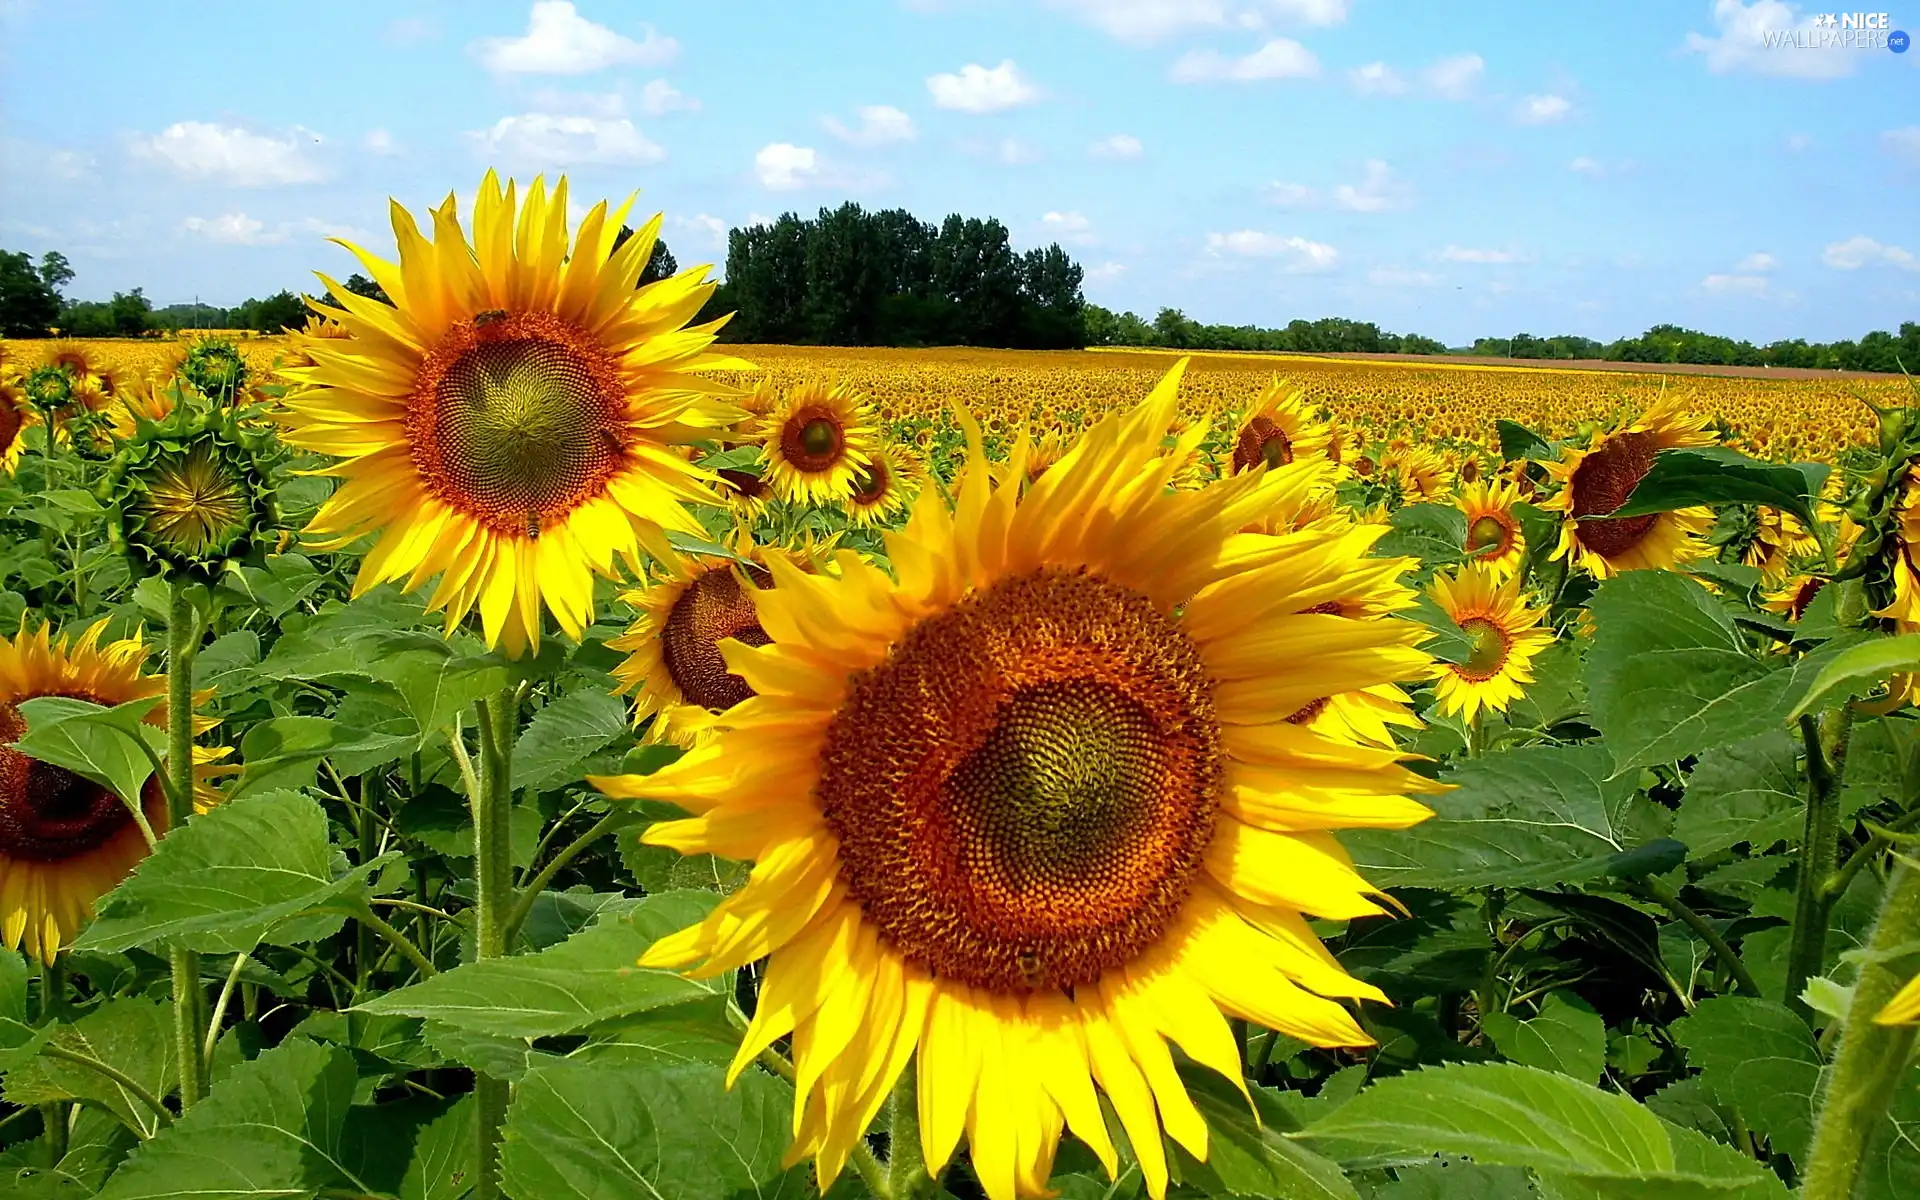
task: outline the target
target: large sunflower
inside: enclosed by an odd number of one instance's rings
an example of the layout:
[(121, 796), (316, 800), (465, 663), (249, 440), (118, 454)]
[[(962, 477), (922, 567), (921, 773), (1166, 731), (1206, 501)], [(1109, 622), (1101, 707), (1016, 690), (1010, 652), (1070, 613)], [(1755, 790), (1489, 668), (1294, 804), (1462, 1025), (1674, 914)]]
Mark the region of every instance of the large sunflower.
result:
[(685, 502), (719, 503), (704, 473), (675, 451), (679, 445), (710, 438), (739, 413), (711, 397), (731, 389), (692, 372), (746, 364), (706, 352), (721, 321), (686, 328), (714, 288), (698, 267), (635, 290), (660, 226), (658, 215), (615, 251), (614, 242), (633, 200), (610, 213), (604, 201), (591, 208), (570, 240), (565, 178), (551, 192), (536, 178), (523, 203), (489, 171), (479, 189), (470, 246), (451, 195), (433, 214), (433, 241), (424, 238), (408, 211), (393, 205), (398, 265), (343, 242), (393, 301), (392, 306), (357, 296), (323, 275), (335, 305), (314, 305), (352, 333), (349, 339), (295, 335), (312, 366), (283, 372), (296, 387), (286, 400), (286, 442), (344, 460), (326, 471), (343, 482), (307, 527), (333, 549), (380, 530), (354, 582), (355, 595), (394, 579), (412, 590), (441, 575), (429, 607), (446, 610), (449, 629), (477, 605), (487, 641), (514, 655), (539, 647), (542, 602), (568, 634), (578, 637), (592, 618), (593, 574), (612, 576), (616, 552), (637, 570), (640, 552), (667, 554), (664, 529), (703, 535)]
[(1430, 589), (1432, 598), (1472, 641), (1471, 655), (1461, 663), (1435, 663), (1436, 695), (1444, 711), (1471, 721), (1482, 706), (1498, 713), (1524, 694), (1524, 686), (1532, 682), (1531, 660), (1555, 640), (1551, 631), (1538, 628), (1546, 610), (1528, 607), (1521, 594), (1522, 579), (1516, 575), (1502, 584), (1490, 568), (1469, 566), (1456, 577), (1436, 576)]
[(1569, 450), (1561, 460), (1546, 467), (1562, 485), (1560, 492), (1541, 507), (1563, 514), (1560, 541), (1551, 557), (1582, 567), (1603, 580), (1625, 569), (1667, 569), (1705, 554), (1706, 547), (1701, 535), (1712, 526), (1712, 510), (1700, 506), (1625, 518), (1606, 517), (1622, 505), (1651, 468), (1655, 456), (1663, 449), (1709, 445), (1716, 441), (1705, 420), (1683, 413), (1674, 399), (1662, 399), (1639, 420), (1602, 436), (1590, 450)]
[[(10, 746), (26, 731), (18, 704), (37, 697), (60, 696), (111, 706), (166, 693), (166, 677), (140, 671), (149, 649), (137, 638), (99, 644), (107, 621), (94, 622), (76, 641), (52, 637), (50, 624), (30, 633), (25, 618), (16, 638), (0, 637), (0, 941), (49, 961), (91, 917), (97, 899), (118, 884), (149, 851), (144, 835), (126, 804), (112, 792), (65, 769), (27, 757)], [(224, 748), (195, 747), (195, 808), (204, 809), (215, 799), (211, 778), (232, 770), (215, 764), (229, 752)], [(168, 828), (169, 807), (158, 776), (152, 776), (141, 793), (141, 811), (156, 835)], [(164, 700), (144, 718), (149, 724), (165, 726), (168, 712)], [(215, 727), (217, 720), (195, 718), (196, 734)]]
[(1382, 911), (1330, 831), (1345, 827), (1405, 828), (1430, 814), (1406, 794), (1431, 788), (1387, 750), (1343, 744), (1286, 720), (1315, 697), (1426, 674), (1413, 623), (1315, 611), (1351, 593), (1370, 565), (1325, 530), (1273, 537), (1236, 531), (1318, 482), (1319, 463), (1248, 472), (1195, 492), (1169, 491), (1169, 479), (1206, 432), (1197, 424), (1163, 450), (1183, 361), (1132, 413), (1107, 416), (1021, 495), (1023, 442), (997, 482), (970, 419), (968, 460), (952, 511), (938, 488), (924, 491), (905, 530), (885, 536), (894, 576), (846, 551), (831, 574), (808, 576), (774, 559), (775, 589), (755, 596), (767, 646), (723, 645), (727, 663), (757, 693), (719, 719), (720, 735), (656, 775), (593, 780), (610, 797), (670, 800), (695, 815), (649, 828), (647, 843), (756, 862), (748, 883), (701, 923), (656, 942), (641, 962), (710, 975), (771, 954), (756, 1013), (732, 1070), (791, 1033), (797, 1080), (793, 1160), (814, 1156), (822, 1184), (831, 1184), (911, 1058), (916, 1065), (922, 1153), (938, 1173), (966, 1134), (975, 1172), (993, 1200), (1043, 1194), (1063, 1125), (1117, 1167), (1095, 1086), (1110, 1100), (1155, 1196), (1168, 1186), (1162, 1130), (1197, 1157), (1208, 1154), (1208, 1129), (1178, 1078), (1169, 1044), (1237, 1081), (1242, 1077), (1228, 1016), (1252, 1020), (1323, 1047), (1371, 1042), (1340, 1000), (1380, 995), (1339, 968), (1306, 923), (1305, 914), (1339, 920)]
[(25, 431), (39, 421), (27, 400), (25, 389), (18, 381), (0, 379), (0, 473), (13, 474), (25, 448)]

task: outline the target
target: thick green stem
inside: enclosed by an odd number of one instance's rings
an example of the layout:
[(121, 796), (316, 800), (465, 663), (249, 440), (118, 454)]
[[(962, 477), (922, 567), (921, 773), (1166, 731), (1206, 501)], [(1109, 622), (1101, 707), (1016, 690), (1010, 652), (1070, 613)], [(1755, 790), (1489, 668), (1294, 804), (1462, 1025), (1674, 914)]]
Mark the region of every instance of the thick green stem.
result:
[[(518, 691), (510, 688), (478, 705), (481, 751), (479, 769), (471, 799), (475, 841), (475, 958), (481, 960), (505, 956), (507, 916), (514, 908), (509, 818), (512, 800), (512, 753), (518, 713)], [(509, 1100), (508, 1082), (476, 1071), (475, 1079), (477, 1162), (475, 1200), (500, 1200), (499, 1145)]]
[(1906, 980), (1910, 972), (1896, 969), (1887, 962), (1901, 947), (1920, 939), (1920, 873), (1903, 864), (1895, 869), (1863, 960), (1835, 1058), (1827, 1075), (1801, 1195), (1803, 1200), (1851, 1200), (1873, 1136), (1898, 1085), (1907, 1077), (1916, 1031), (1912, 1025), (1888, 1026), (1875, 1023), (1874, 1018)]
[[(154, 1115), (156, 1128), (171, 1125), (174, 1116), (164, 1104), (141, 1084), (113, 1066), (86, 1054), (70, 1050), (56, 1043), (48, 1043), (42, 1050), (43, 1055), (82, 1066), (103, 1076), (145, 1107)], [(138, 1131), (144, 1137), (149, 1135), (143, 1131)]]
[[(193, 705), (192, 664), (199, 638), (198, 619), (191, 603), (186, 577), (178, 573), (172, 577), (168, 634), (168, 753), (166, 763), (168, 777), (169, 829), (182, 828), (192, 811), (193, 779)], [(181, 1084), (180, 1097), (183, 1110), (203, 1098), (206, 1091), (205, 1061), (201, 1055), (204, 996), (197, 953), (177, 948), (170, 952), (176, 1046)]]
[(917, 1065), (909, 1063), (895, 1083), (891, 1101), (891, 1119), (887, 1173), (888, 1196), (893, 1200), (920, 1200), (933, 1194), (936, 1182), (928, 1173), (923, 1155), (918, 1114)]
[(1784, 1003), (1805, 1018), (1811, 1013), (1801, 997), (1807, 980), (1821, 970), (1832, 901), (1824, 886), (1837, 867), (1840, 826), (1841, 780), (1851, 730), (1852, 709), (1844, 705), (1818, 722), (1811, 714), (1801, 716), (1799, 723), (1805, 750), (1808, 794), (1799, 865), (1795, 913), (1788, 955)]
[(502, 940), (510, 944), (531, 911), (539, 896), (557, 873), (593, 843), (609, 832), (632, 819), (632, 813), (615, 808), (556, 854), (522, 890), (517, 902), (507, 916)]
[(1656, 878), (1648, 877), (1640, 882), (1645, 894), (1671, 911), (1710, 947), (1722, 967), (1732, 976), (1736, 985), (1744, 994), (1757, 998), (1762, 996), (1761, 989), (1742, 960), (1708, 920), (1681, 901), (1676, 893)]

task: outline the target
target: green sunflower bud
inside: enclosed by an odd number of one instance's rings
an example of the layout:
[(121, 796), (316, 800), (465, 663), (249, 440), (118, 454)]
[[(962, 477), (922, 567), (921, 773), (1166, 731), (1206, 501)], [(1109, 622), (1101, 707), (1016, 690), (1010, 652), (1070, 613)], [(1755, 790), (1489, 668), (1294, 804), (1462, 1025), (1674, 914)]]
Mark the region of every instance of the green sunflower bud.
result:
[(148, 424), (116, 455), (99, 489), (99, 498), (115, 515), (110, 527), (115, 545), (129, 556), (137, 572), (183, 572), (204, 582), (217, 577), (228, 562), (247, 556), (257, 544), (270, 544), (278, 520), (263, 453), (267, 434), (244, 429), (226, 412), (196, 412), (182, 407), (160, 423)]
[(248, 378), (248, 368), (243, 356), (235, 343), (227, 339), (206, 336), (197, 341), (190, 349), (180, 368), (180, 376), (215, 403), (230, 404), (245, 391)]
[(66, 370), (58, 366), (46, 365), (34, 369), (26, 377), (23, 385), (27, 399), (35, 407), (44, 411), (60, 411), (72, 404), (74, 379)]

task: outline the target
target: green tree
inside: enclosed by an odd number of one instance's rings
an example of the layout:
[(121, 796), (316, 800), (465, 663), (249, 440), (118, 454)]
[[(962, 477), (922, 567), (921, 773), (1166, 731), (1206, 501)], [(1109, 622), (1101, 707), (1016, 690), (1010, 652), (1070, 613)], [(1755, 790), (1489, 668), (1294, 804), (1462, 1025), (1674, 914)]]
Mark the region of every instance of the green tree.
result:
[(59, 318), (61, 310), (60, 297), (26, 252), (0, 252), (0, 335), (19, 338), (47, 336)]
[(38, 271), (39, 276), (46, 285), (57, 294), (74, 278), (75, 274), (66, 256), (58, 251), (46, 251), (42, 256)]
[(381, 285), (363, 274), (355, 273), (349, 276), (343, 285), (346, 290), (356, 295), (387, 304), (393, 303)]

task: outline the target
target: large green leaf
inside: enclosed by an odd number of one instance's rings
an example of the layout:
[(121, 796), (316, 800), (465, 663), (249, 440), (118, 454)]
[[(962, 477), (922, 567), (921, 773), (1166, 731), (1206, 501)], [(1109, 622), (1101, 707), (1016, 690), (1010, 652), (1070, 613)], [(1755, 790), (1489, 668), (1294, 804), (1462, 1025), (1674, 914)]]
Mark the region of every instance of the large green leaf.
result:
[(1863, 695), (1894, 674), (1920, 672), (1920, 634), (1910, 633), (1891, 637), (1882, 637), (1850, 647), (1827, 663), (1788, 716), (1793, 718), (1847, 695)]
[[(140, 997), (121, 997), (106, 1002), (72, 1023), (55, 1028), (47, 1040), (51, 1045), (103, 1062), (133, 1080), (155, 1098), (165, 1097), (178, 1082), (170, 1005)], [(89, 1066), (44, 1055), (8, 1073), (1, 1088), (9, 1102), (25, 1106), (54, 1101), (76, 1101), (98, 1106), (143, 1136), (151, 1136), (158, 1127), (158, 1116), (123, 1086)]]
[(671, 972), (638, 968), (637, 959), (657, 938), (699, 920), (717, 899), (713, 894), (689, 891), (650, 897), (625, 908), (606, 910), (592, 926), (557, 945), (534, 954), (474, 962), (358, 1005), (358, 1011), (415, 1016), (479, 1033), (515, 1037), (535, 1037), (576, 1033), (601, 1023), (657, 1007), (706, 998), (726, 986), (722, 981), (691, 981)]
[(1176, 1148), (1180, 1182), (1214, 1197), (1272, 1197), (1278, 1200), (1360, 1200), (1358, 1192), (1335, 1163), (1276, 1132), (1290, 1123), (1287, 1115), (1272, 1102), (1268, 1088), (1253, 1088), (1255, 1103), (1263, 1108), (1258, 1119), (1238, 1090), (1221, 1076), (1201, 1068), (1181, 1072), (1188, 1091), (1207, 1123), (1209, 1135), (1208, 1158), (1201, 1164)]
[(1380, 886), (1456, 888), (1541, 885), (1603, 875), (1618, 856), (1632, 849), (1624, 827), (1626, 809), (1636, 790), (1631, 779), (1609, 778), (1613, 762), (1603, 746), (1528, 746), (1463, 762), (1442, 777), (1456, 790), (1423, 798), (1438, 815), (1405, 831), (1349, 831), (1341, 835), (1367, 879)]
[(1744, 842), (1761, 852), (1779, 840), (1797, 840), (1802, 829), (1804, 800), (1798, 763), (1799, 737), (1782, 726), (1735, 744), (1704, 752), (1689, 777), (1671, 836), (1685, 844), (1695, 860)]
[(1377, 556), (1390, 557), (1406, 556), (1419, 559), (1423, 566), (1447, 565), (1463, 561), (1467, 533), (1464, 513), (1453, 505), (1420, 503), (1405, 506), (1395, 511), (1389, 519), (1390, 531), (1377, 542), (1372, 552)]
[(28, 730), (12, 745), (19, 753), (67, 769), (112, 791), (124, 800), (137, 799), (152, 771), (152, 762), (135, 741), (139, 738), (159, 756), (165, 753), (165, 729), (146, 724), (144, 718), (165, 699), (159, 695), (108, 707), (65, 696), (42, 696), (23, 701), (17, 706)]
[(516, 744), (513, 761), (513, 786), (517, 789), (545, 790), (579, 779), (578, 765), (615, 739), (629, 733), (626, 704), (621, 698), (593, 688), (568, 693), (537, 712)]
[(589, 1062), (559, 1061), (540, 1065), (516, 1085), (501, 1154), (504, 1190), (523, 1200), (800, 1200), (812, 1192), (807, 1166), (783, 1169), (780, 1162), (790, 1140), (792, 1090), (785, 1082), (758, 1070), (745, 1074), (730, 1090), (724, 1087), (724, 1069), (707, 1063), (662, 1064), (650, 1054), (638, 1050), (598, 1056)]
[(300, 915), (310, 910), (343, 903), (384, 860), (376, 860), (344, 872), (336, 870), (336, 853), (329, 844), (326, 814), (314, 800), (298, 792), (276, 791), (221, 803), (168, 835), (100, 905), (98, 919), (77, 939), (77, 949), (108, 952), (164, 944), (207, 953), (249, 952), (260, 941), (286, 945), (323, 938), (340, 926), (340, 914)]
[(344, 1134), (357, 1081), (352, 1056), (344, 1050), (295, 1038), (236, 1068), (172, 1126), (142, 1146), (112, 1178), (99, 1200), (266, 1200), (271, 1197), (312, 1197), (322, 1189), (368, 1194), (374, 1188), (348, 1166)]
[(1701, 1072), (1699, 1079), (1722, 1106), (1739, 1111), (1751, 1129), (1769, 1135), (1773, 1149), (1804, 1163), (1813, 1130), (1815, 1095), (1823, 1063), (1807, 1023), (1780, 1004), (1754, 998), (1725, 996), (1706, 999), (1671, 1027), (1673, 1036), (1686, 1049), (1688, 1064)]
[(1597, 629), (1588, 659), (1588, 691), (1593, 719), (1613, 753), (1618, 773), (1755, 738), (1784, 722), (1826, 661), (1845, 647), (1829, 645), (1788, 665), (1776, 656), (1762, 657), (1749, 649), (1726, 606), (1693, 579), (1670, 571), (1631, 571), (1604, 582), (1590, 605)]
[(1653, 464), (1620, 508), (1607, 515), (1618, 518), (1664, 512), (1686, 507), (1731, 504), (1757, 504), (1791, 512), (1810, 527), (1816, 523), (1814, 504), (1831, 468), (1819, 463), (1777, 464), (1755, 460), (1730, 449), (1715, 447), (1669, 449), (1656, 455)]
[(257, 791), (268, 784), (278, 788), (296, 788), (313, 784), (317, 764), (325, 758), (368, 752), (392, 756), (416, 740), (410, 733), (396, 738), (390, 729), (360, 728), (336, 718), (297, 715), (268, 718), (251, 726), (240, 742), (244, 771), (232, 794)]
[(1526, 1066), (1558, 1072), (1586, 1083), (1598, 1083), (1605, 1069), (1606, 1029), (1601, 1017), (1586, 1002), (1561, 991), (1548, 994), (1536, 1017), (1521, 1020), (1506, 1012), (1489, 1013), (1483, 1020), (1483, 1029), (1503, 1056)]
[(50, 1148), (45, 1135), (9, 1146), (0, 1156), (0, 1182), (4, 1182), (6, 1200), (89, 1200), (137, 1142), (136, 1136), (109, 1113), (83, 1106), (71, 1122), (65, 1151), (54, 1169), (47, 1169)]
[(28, 970), (25, 959), (15, 950), (0, 948), (0, 1072), (5, 1072), (31, 1060), (51, 1029), (36, 1029), (28, 1023)]
[(1525, 425), (1504, 418), (1495, 420), (1501, 457), (1508, 462), (1523, 459), (1534, 459), (1549, 461), (1557, 457), (1553, 446)]
[(387, 633), (370, 640), (376, 656), (370, 674), (394, 687), (402, 697), (424, 738), (430, 738), (451, 726), (456, 715), (467, 716), (475, 701), (498, 693), (509, 681), (508, 669), (489, 658), (466, 653), (460, 645), (429, 633)]
[(355, 1107), (349, 1112), (341, 1138), (340, 1162), (349, 1173), (363, 1180), (380, 1195), (390, 1195), (399, 1200), (461, 1200), (473, 1189), (475, 1143), (473, 1102), (471, 1095), (448, 1101), (417, 1098), (374, 1106)]
[(1563, 1075), (1503, 1062), (1426, 1068), (1374, 1082), (1353, 1099), (1310, 1124), (1301, 1135), (1351, 1168), (1424, 1163), (1437, 1154), (1466, 1156), (1483, 1165), (1523, 1167), (1597, 1186), (1594, 1194), (1696, 1196), (1736, 1194), (1746, 1200), (1748, 1187), (1785, 1196), (1777, 1181), (1756, 1162), (1695, 1132), (1670, 1126), (1631, 1098), (1590, 1086)]

